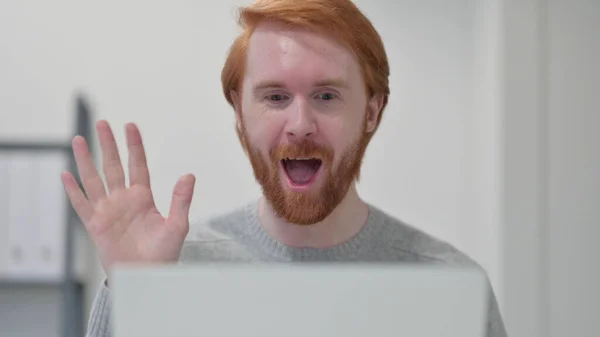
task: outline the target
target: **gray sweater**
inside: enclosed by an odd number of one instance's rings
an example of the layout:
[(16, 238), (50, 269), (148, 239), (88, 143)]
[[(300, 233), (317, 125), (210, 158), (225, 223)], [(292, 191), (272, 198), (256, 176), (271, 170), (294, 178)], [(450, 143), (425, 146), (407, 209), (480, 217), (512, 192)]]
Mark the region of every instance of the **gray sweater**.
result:
[[(212, 219), (198, 228), (195, 232), (191, 232), (182, 249), (180, 263), (191, 263), (204, 261), (231, 262), (339, 261), (360, 262), (387, 262), (434, 263), (481, 268), (478, 264), (450, 245), (424, 233), (388, 215), (376, 207), (369, 205), (370, 211), (366, 226), (352, 239), (338, 246), (326, 249), (296, 248), (286, 246), (273, 239), (262, 230), (258, 218), (258, 202), (253, 202), (230, 213)], [(107, 337), (111, 335), (111, 295), (110, 290), (104, 284), (98, 293), (93, 305), (88, 325), (87, 337)], [(494, 293), (488, 281), (490, 291), (487, 330), (487, 337), (505, 337), (506, 333)]]

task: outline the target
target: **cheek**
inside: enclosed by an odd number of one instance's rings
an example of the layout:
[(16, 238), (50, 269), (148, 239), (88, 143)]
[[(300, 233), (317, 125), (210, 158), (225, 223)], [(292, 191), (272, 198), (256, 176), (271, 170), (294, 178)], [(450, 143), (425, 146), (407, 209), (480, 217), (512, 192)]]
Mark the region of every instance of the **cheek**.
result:
[(277, 145), (277, 141), (283, 125), (283, 121), (279, 121), (275, 118), (267, 118), (264, 116), (256, 117), (258, 116), (246, 116), (245, 123), (246, 133), (251, 146), (259, 150), (266, 155), (270, 149)]
[(321, 133), (326, 140), (328, 145), (335, 151), (336, 162), (343, 155), (347, 153), (354, 144), (359, 140), (362, 133), (360, 125), (351, 121), (340, 119), (331, 119), (322, 123), (320, 129)]

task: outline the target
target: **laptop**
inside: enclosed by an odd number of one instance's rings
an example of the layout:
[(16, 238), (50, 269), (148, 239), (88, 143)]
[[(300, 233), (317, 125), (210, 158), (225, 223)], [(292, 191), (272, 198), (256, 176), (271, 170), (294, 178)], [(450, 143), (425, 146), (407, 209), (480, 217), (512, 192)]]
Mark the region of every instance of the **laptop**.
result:
[(485, 276), (477, 270), (437, 266), (411, 265), (319, 264), (227, 264), (152, 266), (117, 266), (111, 278), (113, 302), (113, 337), (209, 336), (214, 337), (399, 337), (484, 337), (487, 314), (487, 289)]

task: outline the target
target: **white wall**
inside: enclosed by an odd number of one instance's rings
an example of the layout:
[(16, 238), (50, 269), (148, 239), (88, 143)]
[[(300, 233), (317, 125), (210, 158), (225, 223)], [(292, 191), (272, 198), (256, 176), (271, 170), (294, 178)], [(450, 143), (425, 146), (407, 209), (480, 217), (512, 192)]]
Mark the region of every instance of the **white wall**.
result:
[[(233, 114), (221, 95), (219, 77), (225, 54), (237, 31), (232, 8), (246, 1), (161, 2), (121, 1), (87, 2), (62, 0), (50, 2), (2, 2), (0, 6), (0, 138), (47, 138), (68, 140), (71, 130), (73, 93), (80, 89), (89, 95), (98, 118), (107, 118), (114, 127), (124, 154), (123, 124), (132, 120), (140, 125), (145, 141), (157, 204), (162, 211), (167, 211), (173, 184), (183, 173), (192, 172), (198, 177), (191, 218), (198, 219), (230, 210), (256, 196), (260, 191), (252, 176), (250, 167), (239, 145), (233, 129)], [(502, 242), (499, 208), (501, 122), (499, 113), (497, 27), (494, 23), (497, 2), (424, 0), (401, 1), (356, 1), (372, 19), (385, 41), (392, 68), (391, 84), (392, 96), (380, 130), (367, 153), (360, 191), (366, 199), (405, 221), (454, 244), (480, 262), (488, 270), (502, 304), (501, 250)]]
[(597, 287), (600, 282), (600, 251), (595, 241), (599, 236), (600, 168), (599, 105), (597, 99), (600, 71), (597, 61), (600, 57), (600, 2), (587, 0), (569, 1), (522, 0), (518, 2), (506, 1), (502, 5), (503, 49), (503, 161), (502, 219), (504, 240), (503, 265), (503, 287), (507, 325), (511, 336), (598, 336), (597, 319), (600, 315), (600, 292)]
[(546, 174), (547, 194), (545, 218), (544, 245), (545, 267), (543, 275), (546, 300), (543, 313), (548, 330), (546, 336), (553, 337), (570, 336), (587, 337), (598, 336), (598, 320), (600, 316), (600, 246), (597, 241), (600, 236), (600, 106), (598, 102), (600, 88), (600, 1), (577, 0), (569, 2), (548, 1), (548, 71), (546, 135), (548, 147), (546, 161)]
[(546, 56), (544, 0), (523, 0), (519, 1), (502, 1), (501, 6), (501, 60), (502, 84), (500, 89), (502, 116), (502, 185), (501, 218), (503, 242), (502, 259), (502, 280), (504, 295), (505, 322), (511, 337), (547, 337), (542, 332), (542, 325), (541, 305), (544, 294), (541, 288), (543, 263), (541, 252), (542, 245), (544, 184), (543, 177), (545, 142), (543, 137), (545, 72), (542, 61)]

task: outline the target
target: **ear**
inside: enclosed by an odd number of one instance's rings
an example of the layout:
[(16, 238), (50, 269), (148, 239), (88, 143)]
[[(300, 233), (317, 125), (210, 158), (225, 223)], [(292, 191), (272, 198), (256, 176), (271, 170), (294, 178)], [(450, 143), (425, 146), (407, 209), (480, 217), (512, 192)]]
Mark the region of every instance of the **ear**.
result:
[(241, 130), (242, 119), (241, 98), (237, 91), (232, 90), (230, 93), (230, 96), (234, 107), (236, 120), (236, 127)]
[(366, 125), (366, 132), (369, 133), (373, 132), (377, 126), (380, 114), (383, 106), (384, 98), (383, 94), (375, 94), (370, 100), (367, 106), (366, 117), (367, 118)]

